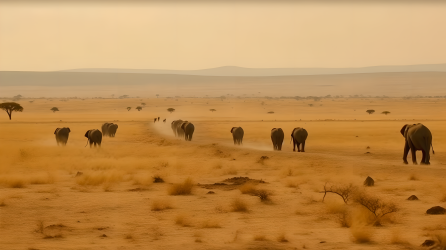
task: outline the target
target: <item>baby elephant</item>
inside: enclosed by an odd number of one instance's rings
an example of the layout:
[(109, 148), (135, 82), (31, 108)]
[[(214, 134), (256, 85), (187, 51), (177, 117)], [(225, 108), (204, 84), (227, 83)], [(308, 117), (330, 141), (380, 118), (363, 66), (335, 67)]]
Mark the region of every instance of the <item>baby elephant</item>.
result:
[(240, 127), (233, 127), (231, 130), (231, 132), (233, 136), (234, 145), (241, 145), (243, 140), (244, 132), (244, 130)]
[(90, 148), (94, 143), (94, 146), (98, 145), (99, 147), (101, 146), (102, 138), (102, 133), (100, 130), (94, 129), (93, 130), (89, 130), (85, 133), (85, 137), (89, 138), (88, 139), (87, 144), (89, 143), (90, 144)]
[[(294, 127), (292, 134), (291, 133), (291, 138), (293, 141), (293, 151), (296, 151), (295, 148), (297, 145), (298, 152), (305, 152), (305, 142), (308, 136), (308, 134), (306, 130), (304, 128), (296, 127), (295, 129)], [(300, 149), (300, 145), (302, 144), (302, 149)]]
[(273, 145), (274, 150), (278, 150), (279, 151), (281, 150), (284, 138), (284, 133), (282, 129), (280, 128), (273, 128), (271, 131), (271, 138)]
[(404, 163), (408, 165), (407, 157), (409, 150), (411, 151), (413, 164), (417, 165), (416, 156), (416, 151), (421, 149), (422, 153), (422, 157), (421, 164), (430, 165), (430, 149), (432, 146), (432, 151), (434, 155), (432, 143), (432, 135), (429, 129), (419, 122), (418, 124), (407, 124), (403, 126), (400, 132), (405, 138), (405, 144), (403, 158)]
[(62, 128), (57, 128), (54, 133), (56, 138), (57, 144), (57, 145), (62, 144), (62, 145), (66, 145), (68, 140), (69, 134), (71, 132), (70, 128), (66, 127)]

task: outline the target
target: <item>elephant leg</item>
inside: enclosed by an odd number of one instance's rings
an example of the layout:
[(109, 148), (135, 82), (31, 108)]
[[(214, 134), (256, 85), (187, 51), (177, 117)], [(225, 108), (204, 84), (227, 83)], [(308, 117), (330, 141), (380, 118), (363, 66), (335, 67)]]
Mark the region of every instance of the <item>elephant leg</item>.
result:
[(406, 140), (405, 144), (403, 156), (403, 160), (404, 164), (408, 164), (407, 157), (408, 153), (410, 149), (408, 142)]
[(190, 142), (192, 139), (192, 134), (190, 134), (189, 139)]
[(93, 143), (91, 140), (89, 143), (90, 145), (90, 149), (92, 147)]
[(305, 152), (305, 140), (302, 144), (302, 151), (300, 152)]
[(296, 142), (294, 138), (293, 137), (293, 152), (297, 150), (295, 150)]
[(412, 142), (410, 140), (408, 141), (411, 152), (412, 157), (412, 161), (414, 165), (417, 165), (416, 154), (416, 150)]
[(421, 165), (425, 165), (425, 161), (426, 155), (425, 150), (422, 149), (421, 152), (422, 150), (422, 159), (420, 163)]
[(298, 152), (301, 152), (300, 148), (300, 144), (301, 143), (297, 142), (297, 146)]
[(98, 147), (101, 147), (101, 142), (98, 142)]
[(237, 140), (234, 138), (233, 137), (234, 145), (238, 144), (237, 143)]

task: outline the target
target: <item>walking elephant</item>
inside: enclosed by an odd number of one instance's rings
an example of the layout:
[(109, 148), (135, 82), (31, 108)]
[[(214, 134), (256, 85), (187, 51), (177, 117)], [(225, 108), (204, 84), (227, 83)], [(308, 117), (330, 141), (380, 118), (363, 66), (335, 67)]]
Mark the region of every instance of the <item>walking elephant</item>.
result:
[(62, 145), (66, 145), (68, 140), (69, 134), (71, 132), (70, 128), (66, 127), (62, 127), (64, 128), (57, 128), (54, 133), (56, 138), (57, 145), (62, 144)]
[(233, 136), (234, 145), (241, 145), (243, 140), (244, 132), (244, 130), (240, 127), (233, 127), (231, 130), (231, 132)]
[(186, 141), (191, 141), (194, 131), (194, 125), (191, 123), (187, 121), (184, 121), (181, 125), (180, 127), (182, 130)]
[(116, 132), (118, 128), (118, 125), (113, 123), (104, 123), (101, 128), (103, 136), (115, 137)]
[(94, 143), (94, 146), (98, 145), (99, 147), (101, 146), (102, 138), (102, 132), (96, 129), (92, 129), (94, 130), (89, 130), (85, 133), (85, 137), (89, 138), (88, 139), (87, 144), (88, 142), (90, 144), (90, 148)]
[(184, 134), (183, 133), (181, 129), (182, 128), (179, 128), (183, 122), (182, 120), (174, 120), (173, 122), (172, 120), (171, 127), (173, 132), (176, 137), (181, 137), (179, 136)]
[(163, 123), (166, 123), (166, 119), (165, 120), (164, 118)]
[[(297, 146), (298, 152), (305, 152), (305, 143), (308, 136), (308, 134), (306, 130), (303, 128), (298, 127), (294, 128), (291, 134), (291, 138), (293, 142), (293, 151), (296, 151), (295, 147)], [(300, 149), (300, 145), (302, 144), (302, 149)]]
[(403, 157), (404, 164), (408, 164), (407, 157), (409, 150), (411, 151), (413, 164), (415, 165), (417, 164), (416, 157), (416, 151), (421, 149), (422, 153), (422, 157), (421, 164), (425, 164), (430, 165), (430, 149), (432, 146), (432, 152), (434, 155), (434, 151), (432, 143), (432, 135), (429, 129), (419, 122), (418, 124), (407, 124), (403, 126), (400, 132), (404, 136), (405, 140), (404, 152)]
[(282, 146), (284, 138), (284, 133), (282, 129), (280, 128), (273, 128), (271, 131), (271, 138), (273, 145), (274, 150), (276, 150), (280, 151), (282, 148)]

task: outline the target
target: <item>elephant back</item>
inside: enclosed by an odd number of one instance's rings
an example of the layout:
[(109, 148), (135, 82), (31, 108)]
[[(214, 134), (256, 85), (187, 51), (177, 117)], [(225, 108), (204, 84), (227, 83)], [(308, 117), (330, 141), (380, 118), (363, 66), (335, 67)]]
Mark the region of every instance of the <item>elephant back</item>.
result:
[(300, 143), (304, 142), (307, 138), (308, 136), (308, 132), (303, 128), (298, 127), (294, 129), (292, 135), (294, 139)]
[(271, 137), (274, 137), (275, 138), (283, 141), (284, 137), (284, 133), (282, 129), (280, 128), (273, 128), (271, 131)]
[(244, 134), (244, 131), (242, 127), (234, 127), (232, 130), (233, 137), (236, 138), (243, 138)]

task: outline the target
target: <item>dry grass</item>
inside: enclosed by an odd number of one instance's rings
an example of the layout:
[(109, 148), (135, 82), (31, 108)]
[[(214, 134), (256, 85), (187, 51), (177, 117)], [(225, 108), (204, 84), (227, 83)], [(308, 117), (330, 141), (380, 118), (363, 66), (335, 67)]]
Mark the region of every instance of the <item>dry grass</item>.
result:
[(285, 243), (290, 241), (286, 238), (286, 237), (285, 233), (281, 233), (277, 238), (277, 241), (280, 242)]
[(187, 178), (183, 183), (175, 184), (171, 185), (168, 190), (168, 194), (171, 195), (190, 195), (194, 186), (193, 182), (191, 178)]
[(97, 171), (84, 173), (76, 178), (76, 182), (77, 184), (85, 186), (86, 185), (95, 186), (113, 183), (117, 183), (122, 181), (123, 179), (123, 174), (122, 172), (105, 170), (107, 171)]
[(204, 228), (221, 228), (221, 227), (220, 223), (216, 220), (213, 220), (209, 219), (204, 221), (203, 220), (201, 227)]
[(411, 173), (409, 177), (409, 180), (414, 181), (419, 181), (420, 180), (417, 174), (413, 173)]
[(179, 225), (183, 227), (190, 227), (191, 225), (190, 219), (185, 215), (184, 214), (180, 214), (176, 216), (175, 220), (175, 224)]
[(396, 229), (395, 229), (393, 230), (392, 230), (390, 242), (392, 244), (408, 244), (407, 240), (403, 239), (400, 230)]
[(171, 209), (172, 207), (171, 202), (169, 200), (163, 199), (154, 199), (152, 202), (151, 206), (151, 210), (154, 211), (162, 211), (167, 209)]
[(372, 237), (374, 232), (372, 228), (364, 226), (354, 226), (350, 228), (350, 231), (353, 237), (353, 241), (356, 243), (362, 244), (365, 243), (369, 243), (372, 241)]
[(254, 241), (267, 241), (267, 239), (265, 235), (261, 234), (262, 235), (255, 235), (254, 237)]
[(231, 205), (233, 213), (234, 212), (249, 212), (248, 205), (247, 203), (240, 198), (236, 198), (232, 201)]
[(239, 187), (239, 191), (240, 190), (242, 194), (246, 194), (255, 195), (257, 190), (256, 188), (256, 184), (255, 184), (251, 182), (248, 182)]

